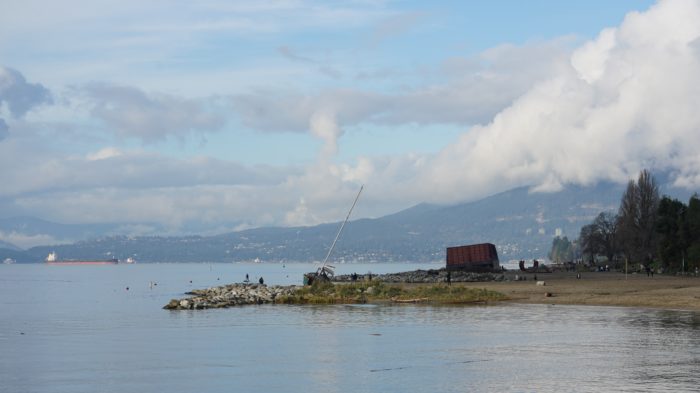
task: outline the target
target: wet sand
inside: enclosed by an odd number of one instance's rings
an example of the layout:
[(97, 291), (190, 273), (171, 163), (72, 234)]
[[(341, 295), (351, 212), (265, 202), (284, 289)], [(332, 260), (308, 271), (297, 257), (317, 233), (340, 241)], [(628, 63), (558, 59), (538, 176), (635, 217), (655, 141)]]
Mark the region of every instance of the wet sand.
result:
[[(582, 279), (576, 279), (576, 273), (562, 273), (537, 273), (538, 280), (545, 282), (545, 286), (537, 286), (532, 274), (526, 274), (528, 281), (515, 281), (480, 283), (453, 283), (453, 285), (462, 285), (475, 288), (485, 288), (503, 293), (510, 298), (509, 302), (522, 303), (615, 306), (640, 307), (667, 309), (700, 311), (700, 277), (684, 277), (656, 275), (651, 279), (644, 274), (629, 274), (610, 272), (596, 272), (582, 273)], [(550, 298), (544, 295), (550, 293)]]

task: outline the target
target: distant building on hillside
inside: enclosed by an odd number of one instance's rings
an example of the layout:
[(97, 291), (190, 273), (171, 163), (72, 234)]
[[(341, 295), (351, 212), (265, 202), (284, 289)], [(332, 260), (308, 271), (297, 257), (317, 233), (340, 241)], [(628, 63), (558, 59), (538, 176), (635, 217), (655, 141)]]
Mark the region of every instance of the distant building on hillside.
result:
[(466, 245), (446, 248), (446, 270), (452, 270), (481, 271), (491, 271), (500, 269), (500, 264), (495, 245), (490, 243), (481, 243), (483, 244)]

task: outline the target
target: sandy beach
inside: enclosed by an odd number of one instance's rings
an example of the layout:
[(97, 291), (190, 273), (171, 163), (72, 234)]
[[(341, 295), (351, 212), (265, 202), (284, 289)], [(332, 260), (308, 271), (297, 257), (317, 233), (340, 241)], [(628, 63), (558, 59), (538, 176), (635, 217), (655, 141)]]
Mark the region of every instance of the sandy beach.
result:
[[(651, 279), (644, 274), (629, 274), (610, 272), (596, 272), (582, 273), (581, 279), (576, 279), (576, 273), (563, 273), (537, 273), (538, 280), (545, 282), (545, 286), (537, 286), (532, 274), (527, 274), (527, 281), (514, 281), (479, 283), (456, 283), (452, 284), (476, 288), (485, 288), (503, 293), (510, 298), (509, 302), (524, 303), (583, 305), (641, 307), (668, 309), (700, 311), (700, 277), (685, 277), (656, 275)], [(551, 293), (548, 298), (544, 293)]]

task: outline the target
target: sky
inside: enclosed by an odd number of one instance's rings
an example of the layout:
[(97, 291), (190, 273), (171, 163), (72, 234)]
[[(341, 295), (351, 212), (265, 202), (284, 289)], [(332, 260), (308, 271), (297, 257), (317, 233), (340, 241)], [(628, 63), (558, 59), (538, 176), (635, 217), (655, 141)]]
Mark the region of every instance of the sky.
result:
[[(569, 184), (588, 185), (601, 181), (625, 183), (645, 167), (670, 173), (674, 185), (692, 190), (700, 188), (700, 6), (695, 0), (541, 1), (319, 1), (297, 0), (258, 2), (218, 1), (0, 1), (0, 153), (0, 217), (31, 216), (62, 223), (120, 223), (131, 225), (135, 234), (214, 233), (263, 226), (297, 226), (342, 220), (361, 184), (366, 186), (353, 217), (378, 217), (421, 203), (450, 204), (474, 200), (519, 186), (531, 186), (532, 192), (554, 192)], [(0, 240), (19, 241), (12, 234), (0, 233)]]

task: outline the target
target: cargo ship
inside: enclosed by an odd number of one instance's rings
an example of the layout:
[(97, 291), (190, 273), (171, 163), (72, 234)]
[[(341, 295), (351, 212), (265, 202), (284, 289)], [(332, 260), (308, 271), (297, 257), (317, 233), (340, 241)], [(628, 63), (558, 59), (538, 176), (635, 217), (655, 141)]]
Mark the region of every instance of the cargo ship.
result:
[(56, 265), (101, 265), (118, 264), (119, 262), (118, 258), (114, 258), (103, 260), (77, 260), (73, 259), (63, 260), (58, 260), (55, 252), (51, 252), (46, 258), (45, 260), (47, 264)]

